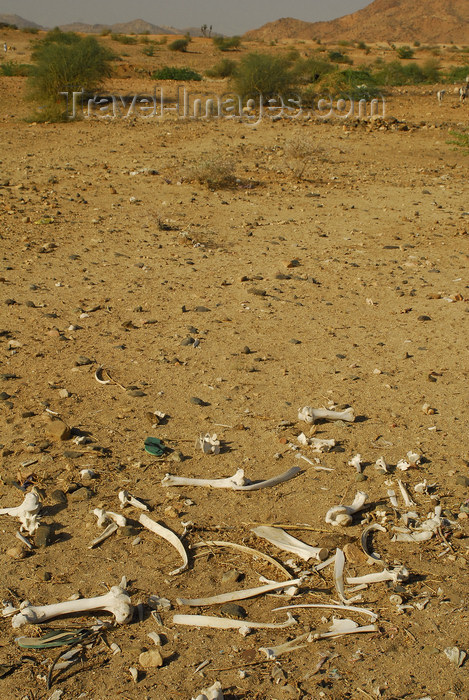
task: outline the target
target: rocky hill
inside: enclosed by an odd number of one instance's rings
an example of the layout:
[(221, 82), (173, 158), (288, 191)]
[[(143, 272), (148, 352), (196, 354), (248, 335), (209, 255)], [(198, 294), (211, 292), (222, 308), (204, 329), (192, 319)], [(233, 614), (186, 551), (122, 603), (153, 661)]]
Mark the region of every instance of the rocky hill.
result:
[(41, 25), (35, 23), (25, 19), (15, 14), (0, 14), (0, 23), (14, 25), (20, 29), (33, 28), (42, 29)]
[(269, 23), (256, 30), (251, 30), (244, 35), (246, 39), (260, 39), (268, 41), (279, 39), (318, 39), (325, 41), (349, 40), (410, 42), (418, 40), (425, 43), (469, 43), (469, 4), (468, 0), (383, 0), (374, 0), (370, 5), (354, 13), (326, 22), (307, 22), (289, 18), (280, 19)]

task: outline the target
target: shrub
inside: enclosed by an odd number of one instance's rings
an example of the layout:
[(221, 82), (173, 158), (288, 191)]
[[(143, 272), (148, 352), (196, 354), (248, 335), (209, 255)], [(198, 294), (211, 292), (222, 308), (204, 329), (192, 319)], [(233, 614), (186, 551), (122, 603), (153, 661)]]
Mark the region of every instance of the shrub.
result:
[(241, 39), (239, 36), (227, 37), (221, 37), (217, 36), (212, 39), (215, 46), (221, 51), (226, 51), (239, 49), (241, 43)]
[(202, 80), (202, 76), (192, 69), (185, 67), (175, 67), (167, 66), (153, 72), (151, 76), (153, 79), (166, 80), (198, 81)]
[(115, 55), (93, 37), (81, 38), (72, 32), (66, 33), (54, 30), (47, 34), (44, 39), (36, 43), (32, 55), (34, 63), (29, 81), (30, 90), (29, 95), (31, 99), (49, 108), (60, 102), (59, 92), (70, 90), (70, 86), (92, 92), (98, 89), (105, 78), (110, 76), (112, 72), (111, 62)]
[(153, 57), (155, 52), (155, 47), (153, 44), (149, 44), (142, 49), (142, 53), (150, 57)]
[(469, 132), (450, 131), (450, 136), (453, 138), (449, 140), (446, 143), (454, 145), (455, 149), (453, 150), (461, 149), (464, 155), (469, 155)]
[(231, 187), (236, 183), (236, 178), (234, 172), (234, 162), (230, 159), (225, 158), (223, 154), (218, 154), (215, 156), (202, 161), (192, 168), (189, 174), (190, 178), (208, 186), (210, 189), (221, 189)]
[(374, 75), (377, 84), (388, 86), (393, 86), (415, 84), (419, 84), (426, 81), (425, 75), (421, 67), (415, 63), (410, 63), (405, 66), (396, 60), (382, 65)]
[(379, 95), (379, 90), (377, 82), (375, 78), (369, 70), (365, 69), (356, 70), (350, 69), (344, 70), (337, 70), (332, 73), (328, 74), (322, 79), (320, 84), (323, 91), (328, 91), (336, 99), (341, 97), (346, 99), (350, 98), (356, 100), (364, 98), (369, 99)]
[(295, 75), (297, 75), (300, 80), (310, 83), (315, 83), (322, 79), (323, 76), (336, 70), (335, 66), (325, 59), (314, 56), (309, 58), (300, 60), (296, 62), (292, 69)]
[(461, 66), (452, 66), (448, 69), (446, 73), (446, 77), (447, 81), (452, 82), (460, 82), (464, 81), (467, 75), (469, 75), (469, 65), (465, 65)]
[(286, 164), (297, 178), (302, 178), (307, 167), (313, 164), (313, 159), (321, 154), (321, 159), (324, 160), (323, 154), (324, 150), (321, 146), (314, 144), (312, 140), (304, 137), (299, 136), (293, 138), (286, 142), (284, 150)]
[(425, 82), (434, 83), (440, 82), (441, 78), (440, 69), (440, 63), (436, 58), (431, 58), (424, 63), (422, 67), (422, 71), (424, 76)]
[(39, 30), (38, 28), (34, 27), (25, 27), (23, 30), (24, 33), (34, 34), (38, 34)]
[(138, 41), (136, 37), (120, 34), (111, 34), (111, 38), (112, 40), (122, 44), (129, 45), (136, 44), (137, 42)]
[(328, 52), (328, 57), (331, 62), (340, 63), (342, 63), (353, 64), (353, 60), (347, 55), (342, 53), (343, 52), (337, 51), (332, 50)]
[(237, 65), (233, 78), (233, 86), (238, 94), (244, 96), (250, 96), (261, 93), (267, 99), (280, 94), (285, 97), (292, 92), (298, 82), (298, 78), (292, 70), (290, 61), (284, 57), (254, 52), (245, 55)]
[(27, 76), (31, 75), (32, 70), (33, 66), (29, 64), (18, 64), (17, 62), (9, 61), (5, 61), (0, 64), (0, 75), (11, 77), (16, 76)]
[(413, 58), (415, 52), (414, 51), (410, 46), (402, 46), (397, 49), (397, 54), (399, 58), (405, 60)]
[(190, 42), (190, 38), (186, 37), (185, 38), (176, 40), (171, 43), (168, 47), (171, 51), (186, 52), (188, 46)]
[(205, 71), (206, 75), (209, 77), (220, 78), (232, 77), (236, 69), (237, 64), (238, 63), (234, 61), (227, 58), (223, 58), (219, 63), (215, 64), (212, 68)]

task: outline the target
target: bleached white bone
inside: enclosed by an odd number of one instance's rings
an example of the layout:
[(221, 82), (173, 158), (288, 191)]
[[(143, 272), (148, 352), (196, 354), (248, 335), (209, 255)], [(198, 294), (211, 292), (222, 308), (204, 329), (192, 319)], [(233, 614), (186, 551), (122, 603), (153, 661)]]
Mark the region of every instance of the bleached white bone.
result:
[(10, 508), (4, 508), (0, 509), (0, 515), (8, 515), (18, 518), (21, 524), (20, 531), (26, 531), (29, 535), (33, 535), (38, 528), (40, 519), (38, 515), (41, 507), (41, 502), (37, 494), (33, 490), (32, 492), (27, 493), (23, 501), (19, 506)]
[(18, 628), (26, 623), (39, 624), (45, 621), (58, 616), (101, 610), (105, 610), (112, 613), (115, 617), (117, 623), (124, 624), (131, 620), (133, 613), (133, 608), (130, 597), (122, 587), (118, 586), (113, 586), (108, 593), (97, 597), (86, 599), (81, 599), (42, 606), (27, 605), (26, 607), (22, 607), (20, 612), (12, 618), (12, 624), (13, 628)]
[(214, 616), (194, 615), (179, 615), (177, 614), (173, 616), (173, 624), (187, 625), (197, 627), (206, 627), (222, 629), (237, 629), (241, 631), (251, 629), (281, 629), (297, 624), (296, 619), (289, 613), (287, 613), (287, 621), (280, 623), (268, 623), (244, 620), (239, 620), (227, 618), (222, 618)]
[(170, 573), (171, 576), (176, 575), (187, 569), (188, 565), (188, 557), (185, 549), (182, 543), (176, 534), (153, 520), (144, 514), (141, 514), (138, 521), (145, 527), (169, 542), (178, 552), (183, 560), (182, 566)]
[(388, 488), (387, 493), (390, 499), (391, 504), (393, 508), (398, 508), (398, 502), (396, 496), (395, 491), (391, 489), (389, 489)]
[(297, 440), (301, 445), (305, 446), (309, 446), (313, 447), (313, 451), (318, 453), (331, 451), (329, 450), (336, 445), (335, 439), (324, 439), (313, 437), (309, 438), (302, 432), (297, 436)]
[(378, 614), (368, 609), (355, 606), (346, 605), (330, 604), (294, 604), (292, 605), (278, 607), (272, 610), (272, 612), (283, 610), (286, 610), (298, 608), (310, 608), (333, 609), (337, 609), (342, 611), (346, 610), (349, 611), (367, 615), (370, 617), (372, 622), (378, 619)]
[(348, 463), (349, 466), (353, 466), (359, 474), (362, 472), (361, 460), (361, 456), (360, 454), (356, 454)]
[(384, 571), (372, 573), (357, 577), (346, 577), (347, 584), (351, 585), (368, 584), (389, 581), (396, 583), (404, 581), (409, 578), (409, 571), (404, 567), (399, 567), (391, 570), (384, 569)]
[(386, 463), (384, 459), (385, 458), (381, 456), (375, 463), (375, 468), (384, 471), (386, 474), (389, 471)]
[(177, 605), (198, 606), (220, 604), (237, 600), (242, 600), (254, 597), (290, 586), (302, 584), (302, 577), (285, 582), (269, 584), (263, 586), (221, 594), (206, 598), (192, 599), (176, 598)]
[(414, 501), (411, 498), (405, 486), (402, 481), (398, 478), (398, 483), (401, 494), (405, 503), (405, 506), (409, 508), (416, 505)]
[(115, 532), (118, 530), (118, 526), (115, 522), (111, 522), (102, 533), (89, 544), (87, 548), (91, 549), (100, 544), (108, 538)]
[(213, 488), (225, 488), (240, 491), (252, 491), (270, 487), (289, 480), (298, 474), (302, 470), (298, 467), (292, 467), (291, 469), (275, 477), (263, 481), (253, 482), (244, 477), (244, 470), (240, 469), (231, 477), (220, 479), (204, 479), (180, 477), (171, 474), (167, 474), (161, 482), (163, 486), (203, 486)]
[(309, 406), (306, 406), (299, 410), (298, 419), (306, 422), (307, 423), (313, 423), (317, 420), (324, 420), (331, 421), (340, 420), (348, 422), (353, 422), (355, 419), (354, 411), (352, 407), (350, 407), (345, 410), (340, 412), (321, 408), (316, 409)]
[(355, 621), (348, 619), (340, 619), (334, 618), (328, 632), (311, 632), (307, 641), (314, 641), (320, 639), (332, 637), (333, 638), (345, 635), (359, 633), (364, 633), (378, 631), (377, 625), (373, 624), (365, 626), (359, 626)]
[(407, 454), (407, 459), (402, 459), (397, 462), (396, 468), (400, 470), (405, 471), (412, 467), (419, 466), (421, 458), (419, 454), (409, 451)]
[(208, 433), (203, 436), (199, 436), (199, 444), (202, 450), (206, 454), (220, 454), (220, 442), (217, 438), (216, 434), (211, 435)]
[(140, 509), (148, 512), (149, 509), (143, 502), (136, 498), (132, 496), (129, 492), (125, 490), (121, 490), (118, 495), (119, 499), (121, 503), (121, 508), (122, 508), (128, 505), (132, 505), (132, 506)]
[(284, 529), (268, 526), (260, 526), (252, 529), (255, 534), (265, 539), (279, 548), (289, 552), (295, 554), (305, 561), (312, 559), (323, 561), (327, 558), (329, 553), (327, 549), (313, 546), (304, 543), (289, 534)]
[(309, 634), (308, 632), (277, 646), (271, 647), (260, 647), (258, 651), (265, 653), (267, 659), (272, 660), (276, 659), (282, 654), (297, 650), (305, 647), (308, 643), (302, 643), (307, 641)]
[(120, 527), (124, 527), (128, 524), (126, 518), (122, 515), (111, 511), (107, 511), (103, 509), (99, 508), (94, 508), (93, 512), (98, 518), (97, 526), (103, 527), (109, 523), (109, 522), (113, 521)]
[(213, 685), (206, 689), (203, 689), (199, 695), (195, 698), (192, 698), (192, 700), (224, 700), (224, 696), (222, 691), (222, 687), (219, 681), (216, 681)]
[(353, 515), (361, 510), (364, 506), (368, 497), (366, 493), (358, 491), (351, 505), (349, 506), (341, 505), (332, 507), (326, 514), (325, 519), (326, 523), (336, 526), (338, 525), (347, 526), (352, 524)]
[(345, 605), (347, 605), (353, 602), (361, 600), (361, 595), (355, 596), (349, 599), (346, 598), (345, 594), (343, 573), (345, 564), (345, 557), (343, 551), (337, 547), (336, 552), (334, 566), (334, 583), (340, 599)]

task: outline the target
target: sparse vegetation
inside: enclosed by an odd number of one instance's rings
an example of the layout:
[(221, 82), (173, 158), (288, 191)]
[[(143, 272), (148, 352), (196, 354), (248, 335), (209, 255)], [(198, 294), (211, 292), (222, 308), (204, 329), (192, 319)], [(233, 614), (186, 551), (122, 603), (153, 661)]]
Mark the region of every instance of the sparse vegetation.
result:
[(105, 79), (112, 74), (112, 67), (111, 63), (115, 55), (91, 36), (82, 38), (72, 32), (65, 32), (55, 29), (48, 33), (43, 39), (36, 42), (32, 54), (33, 63), (29, 80), (29, 97), (39, 105), (43, 111), (49, 112), (57, 120), (59, 114), (64, 113), (65, 109), (59, 93), (72, 89), (83, 89), (90, 92), (96, 91)]
[(169, 44), (168, 48), (172, 51), (182, 52), (186, 52), (189, 44), (191, 40), (190, 37), (186, 37), (181, 39), (176, 40)]
[(412, 59), (414, 56), (414, 50), (409, 46), (402, 46), (397, 48), (397, 54), (400, 59), (405, 60)]
[(298, 76), (292, 69), (291, 61), (284, 57), (253, 52), (246, 55), (239, 62), (233, 77), (233, 86), (238, 94), (244, 96), (250, 96), (261, 94), (267, 99), (279, 95), (286, 97), (292, 92), (298, 82)]
[(164, 80), (194, 81), (201, 81), (203, 76), (191, 69), (186, 67), (179, 67), (167, 66), (153, 72), (151, 76), (153, 79)]
[(217, 36), (212, 39), (215, 46), (221, 51), (238, 50), (241, 44), (241, 40), (240, 36), (226, 37)]
[(138, 42), (137, 38), (133, 36), (129, 36), (124, 34), (111, 34), (111, 38), (112, 40), (125, 45), (130, 45), (137, 44)]
[(210, 69), (205, 72), (208, 77), (219, 78), (225, 78), (233, 76), (237, 66), (237, 62), (224, 57), (220, 62), (216, 64)]
[(296, 136), (285, 143), (284, 151), (285, 161), (288, 167), (298, 179), (302, 179), (308, 167), (313, 169), (314, 160), (318, 158), (324, 159), (324, 148), (316, 144), (309, 138), (301, 136)]
[(469, 155), (469, 131), (464, 132), (458, 131), (450, 131), (450, 135), (452, 138), (446, 143), (453, 145), (455, 148), (455, 150), (461, 150), (464, 155)]
[(3, 61), (0, 65), (0, 75), (9, 77), (22, 76), (27, 76), (31, 75), (32, 70), (33, 66), (29, 64), (19, 64), (13, 61)]
[(353, 64), (353, 60), (347, 55), (339, 51), (335, 50), (330, 50), (328, 54), (329, 61), (336, 63), (349, 64)]
[(232, 187), (236, 182), (236, 177), (234, 173), (234, 162), (230, 159), (226, 158), (223, 154), (215, 154), (215, 155), (202, 161), (193, 167), (189, 173), (189, 179), (197, 181), (202, 184), (206, 184), (211, 189), (222, 189)]
[(149, 44), (143, 47), (142, 52), (145, 56), (146, 55), (150, 57), (153, 57), (155, 53), (155, 45), (152, 43)]

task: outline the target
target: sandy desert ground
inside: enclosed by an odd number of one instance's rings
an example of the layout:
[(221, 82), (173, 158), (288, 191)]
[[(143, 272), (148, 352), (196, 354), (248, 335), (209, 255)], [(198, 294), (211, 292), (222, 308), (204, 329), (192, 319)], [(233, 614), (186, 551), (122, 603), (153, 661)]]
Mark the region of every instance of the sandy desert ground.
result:
[[(2, 257), (0, 507), (17, 506), (34, 483), (42, 492), (44, 527), (30, 552), (16, 539), (17, 519), (0, 515), (1, 598), (17, 607), (25, 598), (37, 605), (102, 594), (126, 576), (133, 605), (142, 604), (130, 624), (111, 626), (71, 668), (53, 672), (51, 689), (46, 684), (52, 662), (63, 649), (20, 649), (14, 638), (57, 628), (88, 627), (96, 620), (89, 615), (13, 629), (10, 616), (1, 620), (0, 663), (2, 696), (8, 698), (189, 700), (218, 679), (227, 700), (468, 698), (467, 660), (459, 667), (444, 651), (453, 647), (468, 653), (468, 471), (467, 357), (469, 221), (468, 157), (448, 144), (449, 130), (469, 123), (469, 105), (459, 106), (453, 94), (438, 108), (434, 87), (399, 89), (388, 95), (384, 121), (263, 120), (256, 126), (231, 120), (131, 119), (77, 121), (66, 124), (27, 124), (23, 78), (0, 78), (0, 206)], [(284, 563), (291, 577), (307, 571), (295, 599), (267, 595), (240, 601), (250, 621), (283, 622), (286, 612), (272, 612), (278, 605), (337, 602), (332, 565), (320, 570), (254, 535), (252, 527), (279, 524), (304, 542), (334, 551), (345, 546), (347, 577), (403, 566), (410, 572), (407, 582), (370, 584), (357, 604), (377, 615), (375, 632), (315, 640), (272, 661), (260, 650), (314, 630), (326, 631), (335, 615), (369, 625), (367, 615), (314, 608), (294, 609), (294, 628), (256, 630), (244, 637), (236, 631), (174, 625), (174, 613), (221, 615), (220, 606), (178, 607), (176, 598), (205, 597), (260, 585), (259, 576), (281, 582), (287, 577), (267, 561), (228, 547), (192, 547), (203, 541), (227, 541), (252, 547)], [(271, 478), (297, 465), (302, 472), (286, 483), (253, 492), (160, 485), (166, 473), (203, 478), (229, 477), (241, 467), (251, 481)], [(441, 525), (428, 542), (392, 542), (393, 528), (405, 511), (397, 479), (410, 491), (419, 523), (441, 505)], [(190, 556), (187, 571), (171, 576), (182, 560), (171, 545), (138, 525), (139, 509), (120, 509), (118, 492), (124, 489), (147, 503), (150, 517), (181, 536), (186, 522), (192, 523), (182, 540)], [(232, 163), (238, 181), (229, 189), (211, 189), (193, 179), (193, 168), (209, 158)], [(351, 503), (358, 489), (368, 494), (367, 510), (347, 528), (326, 525), (325, 514), (334, 505)], [(355, 422), (318, 422), (314, 428), (298, 419), (298, 408), (353, 406)], [(125, 514), (129, 523), (93, 550), (87, 546), (101, 531), (92, 510), (99, 507)], [(120, 74), (107, 85), (110, 92), (152, 88), (151, 81), (130, 70), (138, 47), (128, 47), (129, 78)], [(316, 149), (301, 177), (295, 176), (286, 153), (293, 140)], [(383, 563), (368, 564), (359, 543), (366, 523), (385, 523), (371, 540)], [(161, 634), (163, 666), (144, 668), (140, 653), (155, 649), (149, 632)], [(320, 453), (296, 443), (300, 433), (337, 442), (330, 452)], [(195, 441), (205, 433), (219, 435), (221, 454), (205, 455)], [(169, 449), (163, 457), (153, 457), (143, 450), (147, 436), (160, 438)], [(56, 413), (71, 429), (71, 438), (57, 441), (48, 410)], [(215, 61), (198, 43), (198, 53), (177, 59), (204, 68)], [(395, 468), (410, 450), (421, 456), (420, 463), (403, 472)], [(170, 599), (172, 608), (150, 613), (149, 595)], [(98, 384), (94, 372), (102, 364), (117, 384)], [(361, 474), (347, 462), (359, 452), (364, 465)], [(159, 426), (147, 415), (157, 410), (168, 415)], [(387, 475), (373, 466), (381, 456), (390, 466)], [(396, 490), (399, 510), (392, 509), (387, 490)], [(425, 481), (429, 489), (415, 493), (414, 486)], [(135, 683), (128, 668), (139, 671)]]

